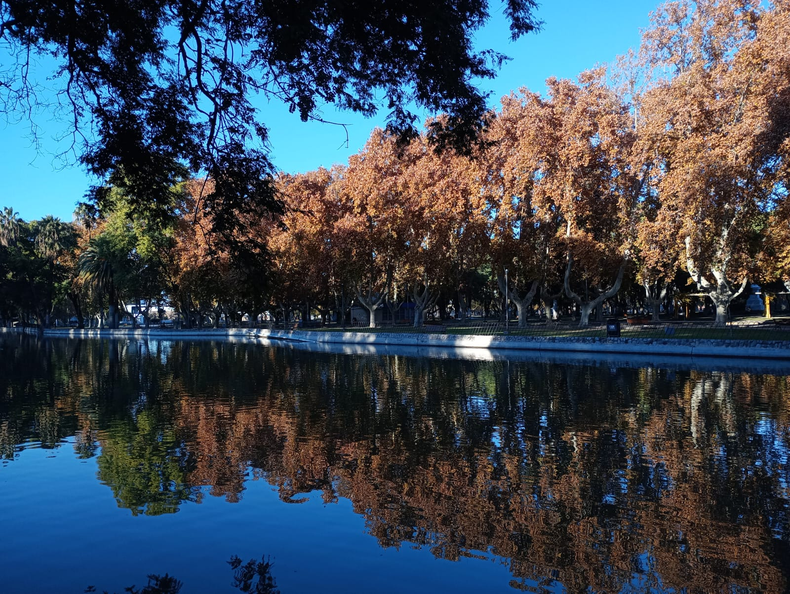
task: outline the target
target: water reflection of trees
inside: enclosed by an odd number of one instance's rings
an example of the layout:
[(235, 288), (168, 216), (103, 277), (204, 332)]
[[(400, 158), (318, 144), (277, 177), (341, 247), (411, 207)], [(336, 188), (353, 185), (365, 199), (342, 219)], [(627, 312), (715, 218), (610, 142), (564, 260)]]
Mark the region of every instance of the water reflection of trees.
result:
[(309, 354), (230, 343), (38, 342), (27, 338), (0, 373), (0, 441), (5, 456), (27, 438), (51, 446), (72, 434), (80, 456), (99, 451), (99, 478), (111, 487), (119, 504), (137, 513), (155, 514), (175, 511), (184, 500), (199, 501), (205, 492), (237, 502), (249, 477), (275, 484), (284, 502), (298, 502), (308, 493), (319, 491), (326, 502), (348, 497), (383, 547), (415, 542), (447, 560), (489, 551), (508, 560), (515, 579), (561, 581), (569, 590), (617, 590), (628, 586), (714, 591), (733, 586), (781, 592), (789, 582), (782, 561), (790, 555), (788, 515), (790, 426), (787, 377), (742, 374), (625, 370), (592, 367)]
[[(245, 563), (238, 556), (233, 555), (228, 563), (233, 571), (231, 586), (245, 593), (262, 594), (280, 594), (272, 570), (273, 563), (269, 557), (263, 556), (261, 560), (251, 559)], [(164, 575), (152, 574), (147, 575), (148, 584), (139, 589), (133, 585), (123, 589), (126, 594), (180, 594), (184, 584), (175, 577), (165, 573)], [(84, 591), (88, 593), (97, 591), (95, 586), (88, 586)]]

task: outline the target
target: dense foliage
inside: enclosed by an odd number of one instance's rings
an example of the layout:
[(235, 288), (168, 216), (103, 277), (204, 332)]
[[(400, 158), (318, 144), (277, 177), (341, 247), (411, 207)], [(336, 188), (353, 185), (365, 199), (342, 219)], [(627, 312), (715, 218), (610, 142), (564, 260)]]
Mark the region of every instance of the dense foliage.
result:
[[(304, 120), (320, 118), (320, 107), (328, 103), (369, 116), (386, 104), (391, 129), (405, 138), (415, 135), (413, 106), (449, 114), (432, 132), (437, 143), (464, 147), (477, 136), (486, 110), (485, 96), (471, 81), (492, 77), (504, 57), (494, 52), (473, 50), (471, 36), (488, 19), (489, 0), (438, 0), (420, 3), (385, 0), (358, 2), (303, 1), (251, 2), (240, 0), (137, 0), (133, 2), (57, 0), (45, 3), (27, 0), (0, 1), (0, 46), (8, 55), (0, 74), (0, 99), (5, 111), (29, 115), (31, 106), (45, 100), (31, 74), (40, 56), (55, 67), (51, 79), (59, 93), (55, 104), (65, 106), (73, 127), (75, 148), (89, 171), (127, 192), (132, 206), (165, 214), (171, 209), (170, 189), (188, 175), (208, 175), (215, 183), (201, 198), (201, 208), (213, 216), (214, 231), (230, 242), (249, 217), (281, 209), (271, 183), (273, 170), (266, 148), (267, 130), (255, 111), (260, 100), (280, 99)], [(505, 0), (504, 9), (514, 39), (536, 28), (534, 0)], [(106, 193), (96, 187), (94, 194), (101, 205)]]
[(408, 316), (418, 326), (429, 312), (465, 318), (471, 308), (496, 313), (506, 292), (522, 326), (539, 304), (547, 316), (557, 300), (579, 315), (581, 325), (626, 305), (650, 308), (656, 320), (662, 305), (682, 292), (710, 299), (717, 324), (725, 324), (729, 307), (751, 281), (790, 284), (790, 208), (787, 203), (790, 137), (790, 1), (778, 0), (770, 5), (754, 0), (681, 0), (659, 8), (640, 48), (611, 67), (584, 72), (576, 81), (549, 79), (545, 96), (524, 89), (503, 98), (501, 108), (487, 114), (481, 143), (469, 144), (466, 152), (434, 150), (433, 132), (453, 124), (454, 112), (428, 121), (425, 131), (405, 143), (403, 135), (379, 129), (346, 166), (272, 178), (284, 214), (234, 212), (243, 223), (228, 234), (227, 213), (199, 207), (207, 195), (224, 196), (222, 181), (215, 175), (167, 186), (169, 217), (144, 217), (135, 208), (139, 198), (127, 184), (105, 187), (101, 211), (74, 223), (79, 243), (47, 251), (38, 245), (43, 222), (26, 225), (7, 212), (2, 223), (0, 313), (6, 321), (18, 312), (44, 320), (62, 295), (68, 296), (75, 310), (114, 312), (122, 301), (172, 302), (188, 324), (238, 322), (243, 313), (254, 319), (265, 312), (280, 319), (351, 321), (350, 306), (365, 308), (372, 326), (380, 309), (391, 319)]

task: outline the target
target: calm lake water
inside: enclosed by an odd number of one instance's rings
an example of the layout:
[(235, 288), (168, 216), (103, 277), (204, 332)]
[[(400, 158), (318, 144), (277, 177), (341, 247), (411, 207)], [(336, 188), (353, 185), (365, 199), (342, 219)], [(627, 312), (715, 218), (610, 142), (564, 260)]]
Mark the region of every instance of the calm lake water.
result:
[(0, 589), (4, 593), (110, 591), (145, 586), (148, 574), (170, 574), (183, 582), (182, 592), (236, 592), (230, 559), (272, 560), (271, 574), (282, 594), (313, 592), (445, 592), (592, 591), (785, 592), (790, 586), (790, 382), (781, 368), (771, 374), (555, 363), (544, 361), (484, 361), (306, 352), (286, 347), (216, 342), (60, 340), (10, 335), (0, 339)]

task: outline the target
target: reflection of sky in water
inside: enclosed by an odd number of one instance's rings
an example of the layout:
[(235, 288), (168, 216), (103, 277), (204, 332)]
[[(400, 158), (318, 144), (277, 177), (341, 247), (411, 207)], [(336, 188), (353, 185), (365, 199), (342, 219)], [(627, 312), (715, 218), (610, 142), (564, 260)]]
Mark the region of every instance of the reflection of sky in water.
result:
[(466, 412), (482, 419), (488, 419), (491, 415), (493, 409), (495, 409), (495, 404), (488, 398), (484, 395), (474, 394), (468, 397), (466, 403)]
[(494, 427), (492, 434), (491, 440), (494, 448), (499, 449), (502, 447), (502, 443), (500, 435), (501, 427)]
[(760, 471), (764, 472), (768, 475), (777, 478), (777, 506), (769, 514), (770, 525), (775, 539), (788, 539), (787, 531), (790, 524), (790, 461), (788, 443), (790, 436), (790, 432), (787, 427), (781, 428), (775, 419), (769, 417), (766, 413), (762, 413), (760, 419), (755, 423), (754, 430), (755, 435), (760, 437), (762, 444), (760, 455), (755, 461), (755, 465), (760, 467)]

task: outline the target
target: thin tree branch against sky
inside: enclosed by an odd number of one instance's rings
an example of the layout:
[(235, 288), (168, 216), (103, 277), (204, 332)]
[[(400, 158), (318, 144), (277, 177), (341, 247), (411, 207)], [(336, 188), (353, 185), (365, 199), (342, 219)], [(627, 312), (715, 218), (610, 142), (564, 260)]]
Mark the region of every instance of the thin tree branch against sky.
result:
[[(511, 42), (507, 22), (498, 3), (492, 3), (493, 14), (490, 21), (476, 37), (477, 49), (495, 49), (513, 58), (504, 65), (496, 79), (479, 83), (482, 89), (490, 91), (489, 104), (496, 107), (500, 97), (523, 86), (543, 93), (545, 79), (551, 76), (571, 78), (596, 64), (610, 62), (618, 55), (638, 46), (640, 29), (648, 26), (649, 14), (659, 3), (655, 0), (618, 0), (602, 4), (579, 0), (549, 0), (541, 6), (536, 16), (544, 23), (541, 31)], [(73, 153), (68, 164), (55, 156), (69, 149), (70, 137), (59, 142), (54, 139), (67, 133), (67, 124), (57, 120), (53, 114), (41, 113), (34, 119), (38, 129), (39, 150), (29, 138), (30, 127), (27, 121), (0, 127), (0, 176), (5, 184), (3, 204), (12, 206), (26, 220), (37, 219), (49, 214), (69, 221), (76, 204), (95, 180), (89, 177), (78, 164)], [(272, 162), (285, 172), (303, 172), (344, 162), (364, 145), (374, 127), (385, 125), (385, 112), (369, 119), (328, 106), (321, 113), (322, 120), (346, 124), (346, 128), (316, 121), (304, 123), (283, 104), (276, 101), (259, 103), (262, 119), (268, 127)]]

